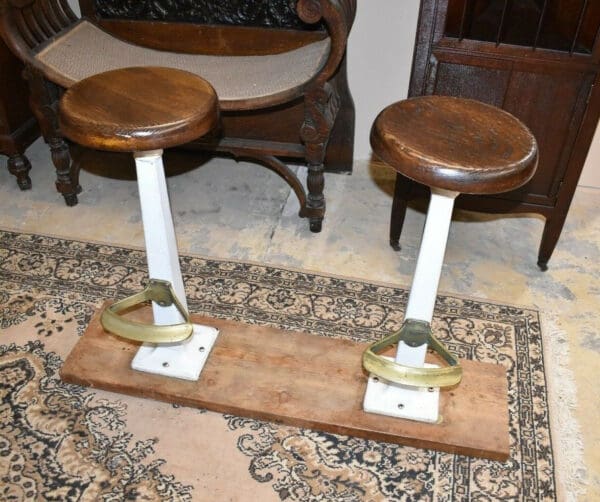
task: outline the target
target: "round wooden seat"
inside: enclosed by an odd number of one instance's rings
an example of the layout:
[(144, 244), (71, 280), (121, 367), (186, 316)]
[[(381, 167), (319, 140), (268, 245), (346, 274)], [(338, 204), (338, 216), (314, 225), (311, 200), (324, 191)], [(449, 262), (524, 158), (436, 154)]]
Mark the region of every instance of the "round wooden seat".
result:
[(203, 136), (217, 125), (219, 117), (218, 101), (214, 90), (210, 84), (200, 77), (182, 70), (158, 67), (134, 67), (100, 73), (79, 82), (68, 89), (62, 97), (59, 107), (59, 122), (62, 133), (74, 142), (94, 149), (129, 152), (158, 150), (183, 144)]
[(527, 182), (534, 174), (537, 164), (538, 151), (536, 140), (526, 126), (510, 114), (500, 109), (474, 100), (441, 96), (424, 96), (397, 102), (384, 109), (375, 120), (371, 132), (371, 144), (376, 155), (404, 176), (428, 186), (462, 193), (477, 194), (499, 193), (517, 188)]

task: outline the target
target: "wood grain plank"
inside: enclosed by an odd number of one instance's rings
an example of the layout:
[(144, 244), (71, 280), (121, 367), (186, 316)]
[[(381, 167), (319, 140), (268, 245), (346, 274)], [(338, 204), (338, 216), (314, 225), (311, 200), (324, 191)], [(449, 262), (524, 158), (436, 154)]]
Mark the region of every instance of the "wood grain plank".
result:
[(440, 424), (427, 424), (366, 413), (361, 409), (367, 378), (361, 367), (361, 356), (366, 344), (199, 316), (192, 316), (195, 323), (213, 325), (221, 332), (198, 382), (190, 382), (131, 370), (130, 363), (139, 345), (104, 332), (100, 324), (98, 311), (67, 359), (61, 371), (61, 377), (66, 382), (193, 407), (206, 408), (215, 411), (340, 434), (505, 461), (509, 454), (507, 383), (505, 369), (498, 365), (462, 360), (464, 375), (460, 386), (442, 391), (440, 400), (442, 420)]

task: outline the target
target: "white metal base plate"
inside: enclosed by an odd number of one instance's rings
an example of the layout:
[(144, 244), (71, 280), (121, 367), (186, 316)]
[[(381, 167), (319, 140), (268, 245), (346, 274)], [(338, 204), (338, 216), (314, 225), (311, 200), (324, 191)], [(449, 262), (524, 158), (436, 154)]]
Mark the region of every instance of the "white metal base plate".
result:
[(131, 363), (131, 367), (135, 370), (188, 380), (198, 380), (201, 372), (206, 362), (219, 333), (216, 328), (195, 324), (192, 336), (182, 343), (160, 345), (148, 344), (141, 346)]
[[(439, 418), (439, 388), (423, 388), (401, 385), (385, 381), (371, 374), (368, 381), (363, 403), (363, 408), (365, 412), (430, 423), (437, 423)], [(424, 367), (436, 369), (437, 365), (425, 363)]]

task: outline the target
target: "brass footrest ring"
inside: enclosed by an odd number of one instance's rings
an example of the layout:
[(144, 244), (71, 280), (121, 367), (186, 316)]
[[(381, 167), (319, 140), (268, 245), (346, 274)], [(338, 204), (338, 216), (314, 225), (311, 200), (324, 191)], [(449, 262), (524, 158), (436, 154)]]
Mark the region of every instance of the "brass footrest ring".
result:
[[(458, 384), (462, 377), (462, 368), (456, 358), (432, 335), (429, 323), (422, 321), (407, 319), (400, 330), (385, 338), (370, 345), (365, 351), (362, 358), (363, 367), (370, 373), (384, 380), (398, 384), (419, 387), (446, 387)], [(385, 349), (400, 342), (401, 340), (411, 346), (418, 346), (425, 343), (447, 362), (448, 366), (440, 368), (420, 368), (401, 365), (390, 359), (377, 354)]]
[[(145, 289), (141, 292), (114, 303), (104, 310), (101, 315), (100, 322), (105, 330), (121, 337), (131, 340), (152, 343), (172, 343), (184, 341), (193, 334), (193, 326), (189, 314), (177, 298), (170, 282), (156, 279), (150, 279)], [(174, 304), (186, 322), (178, 324), (157, 326), (153, 324), (147, 324), (127, 319), (118, 314), (147, 301), (154, 301), (164, 308)]]

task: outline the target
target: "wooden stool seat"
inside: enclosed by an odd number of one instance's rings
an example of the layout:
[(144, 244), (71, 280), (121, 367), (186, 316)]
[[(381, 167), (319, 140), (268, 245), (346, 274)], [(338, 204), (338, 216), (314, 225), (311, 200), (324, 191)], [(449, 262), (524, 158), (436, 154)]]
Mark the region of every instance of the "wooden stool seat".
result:
[(371, 143), (375, 154), (404, 176), (428, 186), (462, 193), (477, 194), (499, 193), (515, 189), (527, 182), (534, 174), (537, 164), (537, 143), (530, 131), (516, 118), (503, 110), (474, 100), (434, 95), (409, 99), (390, 105), (381, 112), (375, 121), (371, 131)]
[(60, 129), (63, 134), (74, 142), (94, 149), (129, 152), (158, 150), (183, 144), (202, 136), (217, 126), (219, 118), (218, 100), (214, 90), (208, 82), (198, 76), (182, 70), (158, 67), (133, 67), (101, 73), (80, 81), (68, 89), (60, 101), (59, 110)]

